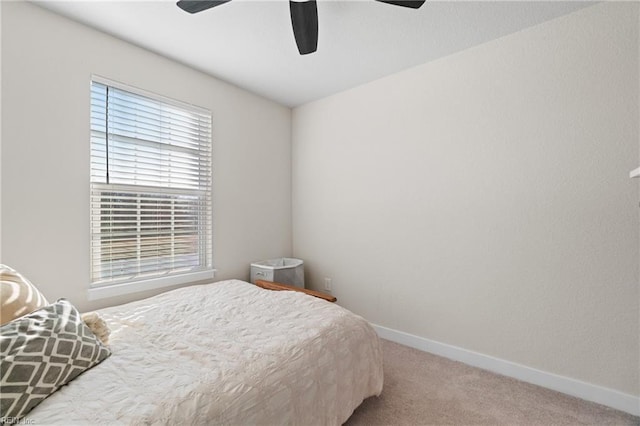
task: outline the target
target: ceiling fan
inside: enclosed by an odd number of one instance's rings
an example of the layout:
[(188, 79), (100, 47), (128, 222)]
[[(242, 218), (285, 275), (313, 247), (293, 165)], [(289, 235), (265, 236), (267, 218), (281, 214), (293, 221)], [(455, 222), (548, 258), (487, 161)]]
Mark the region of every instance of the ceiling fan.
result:
[[(299, 1), (289, 0), (291, 18), (294, 35), (299, 52), (303, 55), (315, 52), (317, 48), (318, 34), (318, 22), (316, 0)], [(177, 6), (183, 10), (190, 13), (197, 13), (231, 1), (232, 0), (181, 0), (177, 2)], [(416, 9), (420, 8), (427, 0), (407, 0), (403, 1), (387, 0), (375, 0), (388, 4)]]

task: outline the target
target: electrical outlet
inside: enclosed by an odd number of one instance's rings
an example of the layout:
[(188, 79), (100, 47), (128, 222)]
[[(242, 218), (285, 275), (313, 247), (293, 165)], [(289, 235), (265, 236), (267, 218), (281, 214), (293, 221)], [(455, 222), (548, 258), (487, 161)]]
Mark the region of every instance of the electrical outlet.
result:
[(324, 290), (327, 292), (331, 292), (332, 290), (332, 279), (327, 277), (325, 277), (324, 280)]

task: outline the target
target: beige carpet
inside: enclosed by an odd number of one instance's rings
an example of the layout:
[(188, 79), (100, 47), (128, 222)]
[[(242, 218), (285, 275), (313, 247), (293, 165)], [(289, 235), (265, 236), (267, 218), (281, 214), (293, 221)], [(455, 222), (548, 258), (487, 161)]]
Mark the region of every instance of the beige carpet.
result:
[(564, 425), (640, 425), (640, 418), (593, 403), (469, 366), (407, 347), (383, 340), (385, 383), (381, 396), (367, 399), (354, 413), (345, 425)]

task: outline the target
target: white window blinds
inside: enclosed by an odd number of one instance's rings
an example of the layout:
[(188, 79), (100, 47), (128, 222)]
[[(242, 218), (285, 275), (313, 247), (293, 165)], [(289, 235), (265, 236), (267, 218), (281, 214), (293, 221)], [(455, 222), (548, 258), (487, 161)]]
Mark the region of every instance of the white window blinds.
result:
[(132, 282), (146, 279), (212, 270), (211, 127), (211, 115), (208, 111), (94, 78), (91, 85), (91, 281), (93, 286)]

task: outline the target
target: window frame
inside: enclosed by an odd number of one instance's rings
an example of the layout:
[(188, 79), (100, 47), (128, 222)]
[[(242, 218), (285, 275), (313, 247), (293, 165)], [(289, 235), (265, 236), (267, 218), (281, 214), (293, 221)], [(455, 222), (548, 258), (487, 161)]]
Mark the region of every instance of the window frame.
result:
[[(115, 191), (121, 184), (107, 184), (92, 182), (93, 171), (91, 147), (89, 143), (89, 167), (90, 171), (89, 188), (89, 213), (90, 217), (89, 224), (89, 275), (88, 300), (94, 300), (145, 291), (200, 282), (213, 279), (216, 271), (213, 260), (213, 149), (213, 138), (209, 133), (209, 167), (210, 173), (208, 185), (209, 213), (210, 240), (207, 245), (210, 249), (211, 264), (204, 270), (152, 276), (147, 278), (114, 279), (110, 282), (104, 283), (93, 282), (93, 257), (95, 253), (92, 243), (94, 235), (93, 229), (96, 225), (93, 218), (94, 209), (92, 205), (93, 199), (91, 192), (94, 187), (104, 185), (110, 186), (108, 190)], [(159, 102), (183, 109), (208, 115), (212, 129), (212, 116), (211, 111), (186, 102), (180, 101), (96, 75), (91, 75), (89, 86), (89, 141), (91, 141), (92, 128), (91, 119), (91, 89), (93, 82), (121, 90)], [(140, 192), (144, 192), (143, 188)]]

